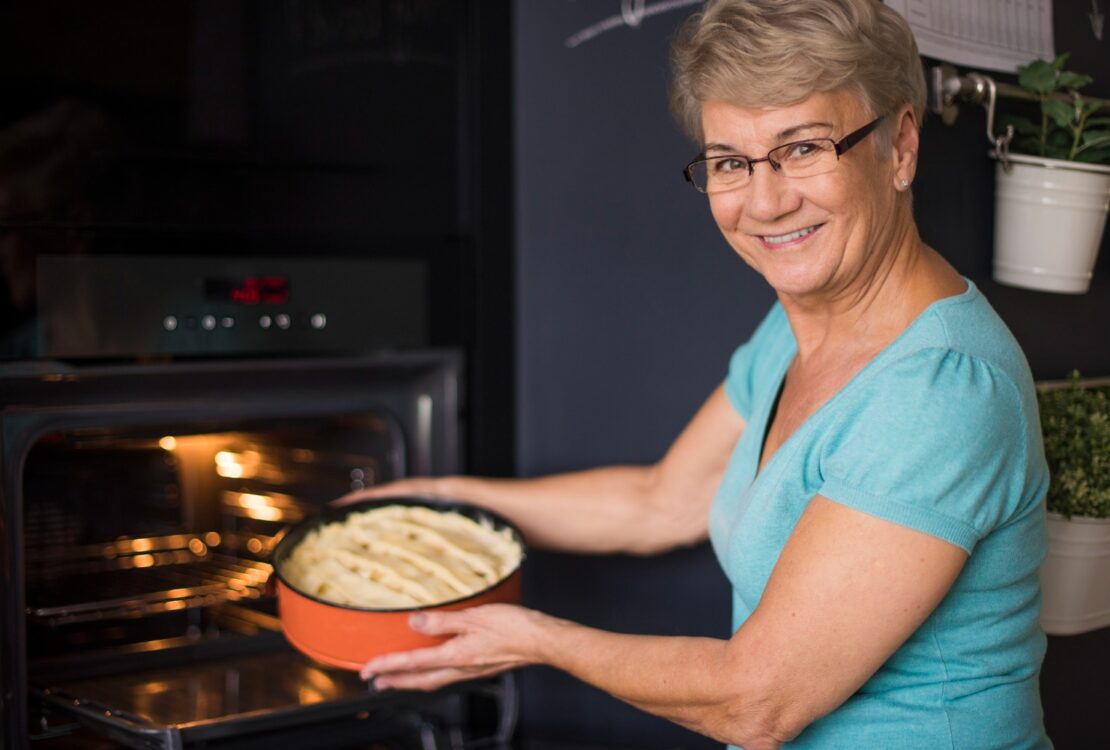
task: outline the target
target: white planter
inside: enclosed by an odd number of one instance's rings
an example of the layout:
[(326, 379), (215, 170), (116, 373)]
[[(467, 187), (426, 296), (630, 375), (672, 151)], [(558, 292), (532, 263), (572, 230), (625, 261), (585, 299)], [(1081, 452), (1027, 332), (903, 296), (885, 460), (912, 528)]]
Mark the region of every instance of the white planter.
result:
[(1110, 519), (1098, 519), (1075, 517), (1069, 520), (1055, 513), (1048, 513), (1048, 527), (1049, 550), (1040, 572), (1043, 597), (1041, 624), (1047, 633), (1055, 635), (1070, 635), (1089, 631), (1110, 625)]
[(1110, 205), (1110, 166), (1079, 163), (1011, 153), (1012, 171), (1006, 172), (1000, 163), (996, 165), (994, 280), (1004, 284), (1052, 292), (1085, 293), (1088, 289)]

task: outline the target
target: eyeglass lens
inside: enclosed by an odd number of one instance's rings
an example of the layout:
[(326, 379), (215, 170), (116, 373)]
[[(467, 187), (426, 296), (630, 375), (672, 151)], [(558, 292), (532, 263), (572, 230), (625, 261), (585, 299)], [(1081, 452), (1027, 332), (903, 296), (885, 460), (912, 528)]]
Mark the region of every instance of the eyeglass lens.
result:
[(804, 177), (817, 175), (833, 170), (836, 166), (838, 158), (833, 141), (829, 139), (816, 139), (782, 145), (770, 151), (766, 159), (752, 160), (734, 155), (708, 158), (694, 163), (690, 170), (691, 178), (696, 188), (704, 192), (715, 192), (737, 188), (749, 182), (755, 163), (768, 160), (774, 169), (786, 177)]

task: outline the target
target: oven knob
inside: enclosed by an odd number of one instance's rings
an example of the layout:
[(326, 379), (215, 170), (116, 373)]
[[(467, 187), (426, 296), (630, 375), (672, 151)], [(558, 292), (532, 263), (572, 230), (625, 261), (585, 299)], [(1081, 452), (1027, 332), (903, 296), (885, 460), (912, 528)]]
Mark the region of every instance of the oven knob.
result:
[(221, 319), (220, 323), (223, 328), (228, 329), (232, 328), (235, 324), (235, 319), (229, 316), (226, 316)]
[(216, 325), (216, 318), (212, 315), (204, 315), (201, 319), (201, 325), (204, 330), (210, 331), (215, 329)]
[(166, 331), (174, 331), (178, 326), (178, 321), (175, 315), (167, 315), (163, 320), (163, 326)]
[(316, 313), (311, 316), (310, 321), (311, 326), (315, 329), (323, 329), (327, 324), (327, 318), (325, 314), (321, 313)]
[(291, 319), (289, 315), (284, 313), (278, 313), (274, 319), (278, 327), (284, 330), (289, 328), (291, 324)]
[(264, 329), (269, 329), (273, 323), (272, 318), (268, 315), (263, 315), (259, 317), (259, 326)]

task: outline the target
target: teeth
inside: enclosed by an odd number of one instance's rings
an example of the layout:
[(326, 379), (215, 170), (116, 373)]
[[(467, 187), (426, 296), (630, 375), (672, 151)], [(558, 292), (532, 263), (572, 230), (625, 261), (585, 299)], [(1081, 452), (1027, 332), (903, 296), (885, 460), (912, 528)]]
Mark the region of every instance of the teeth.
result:
[(767, 235), (762, 238), (767, 242), (773, 244), (780, 244), (794, 240), (809, 234), (816, 230), (819, 225), (815, 225), (783, 235), (773, 236)]

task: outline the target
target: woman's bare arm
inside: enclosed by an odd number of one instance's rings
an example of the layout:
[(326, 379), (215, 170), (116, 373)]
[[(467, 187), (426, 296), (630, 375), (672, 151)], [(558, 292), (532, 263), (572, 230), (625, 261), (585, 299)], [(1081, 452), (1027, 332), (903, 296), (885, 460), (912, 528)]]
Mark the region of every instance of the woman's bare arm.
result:
[(849, 698), (905, 642), (942, 600), (966, 562), (966, 552), (953, 544), (817, 496), (811, 501), (782, 552), (755, 612), (730, 640), (627, 635), (604, 632), (510, 605), (493, 605), (455, 613), (425, 613), (413, 625), (424, 632), (457, 636), (440, 647), (378, 657), (365, 666), (363, 677), (375, 676), (378, 687), (427, 689), (520, 665), (541, 663), (559, 668), (625, 701), (714, 738), (755, 750), (776, 748)]
[(414, 494), (446, 497), (474, 502), (506, 517), (519, 527), (531, 546), (586, 553), (620, 553), (649, 554), (700, 541), (706, 537), (708, 508), (744, 425), (720, 387), (716, 388), (659, 462), (646, 466), (615, 466), (529, 479), (492, 479), (472, 477), (412, 478), (356, 492), (339, 499), (340, 504), (363, 498)]

